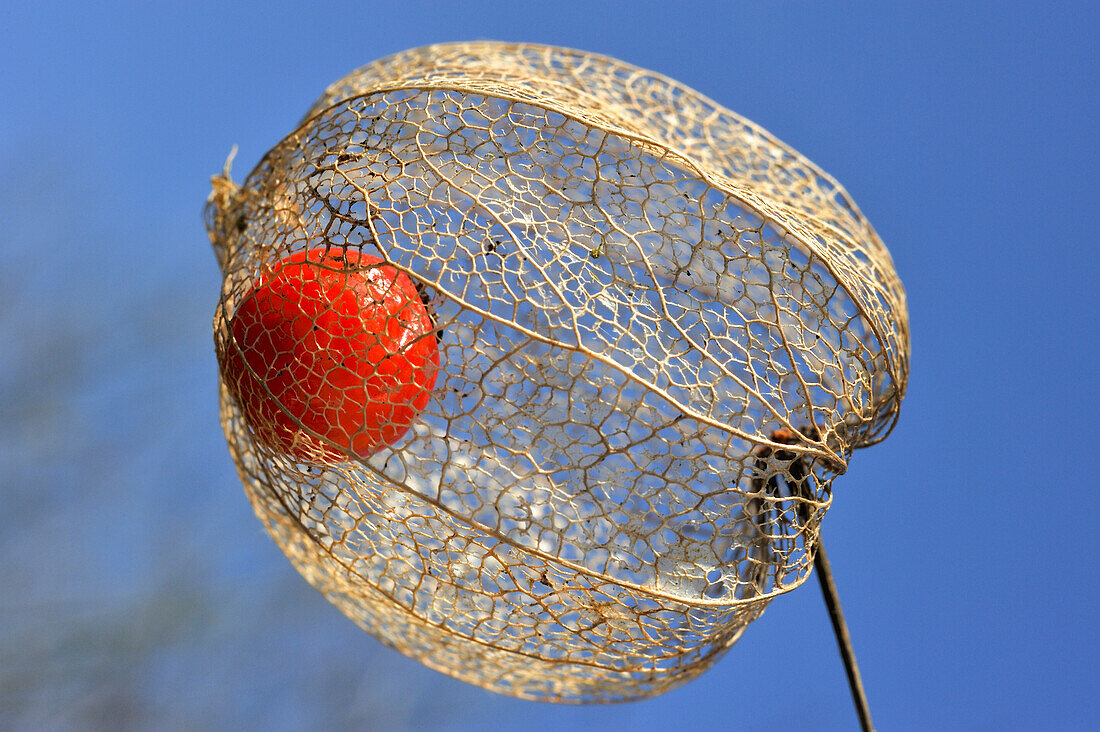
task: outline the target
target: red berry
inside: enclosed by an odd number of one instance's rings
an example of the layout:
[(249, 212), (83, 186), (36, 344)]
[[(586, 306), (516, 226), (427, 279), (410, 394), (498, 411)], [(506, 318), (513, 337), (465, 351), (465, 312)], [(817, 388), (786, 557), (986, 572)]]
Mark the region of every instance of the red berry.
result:
[[(440, 358), (432, 318), (411, 278), (394, 267), (355, 250), (330, 247), (298, 252), (276, 263), (271, 272), (260, 277), (232, 316), (223, 367), (223, 377), (252, 429), (262, 442), (299, 460), (345, 460), (350, 456), (365, 458), (403, 437), (428, 403), (437, 377)], [(327, 443), (302, 430), (302, 426), (321, 436)]]

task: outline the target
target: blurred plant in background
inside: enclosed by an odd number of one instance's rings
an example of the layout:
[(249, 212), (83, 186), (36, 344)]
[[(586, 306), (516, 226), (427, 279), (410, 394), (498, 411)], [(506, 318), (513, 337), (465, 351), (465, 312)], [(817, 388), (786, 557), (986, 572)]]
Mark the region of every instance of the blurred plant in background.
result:
[(228, 727), (342, 726), (369, 723), (388, 728), (433, 724), (443, 715), (480, 713), (458, 701), (466, 690), (379, 646), (355, 628), (304, 583), (262, 534), (239, 488), (217, 424), (216, 371), (208, 334), (217, 274), (212, 256), (196, 267), (187, 250), (205, 243), (200, 221), (126, 220), (113, 216), (93, 182), (72, 174), (88, 167), (30, 156), (0, 161), (0, 220), (6, 221), (0, 256), (0, 486), (0, 728)]

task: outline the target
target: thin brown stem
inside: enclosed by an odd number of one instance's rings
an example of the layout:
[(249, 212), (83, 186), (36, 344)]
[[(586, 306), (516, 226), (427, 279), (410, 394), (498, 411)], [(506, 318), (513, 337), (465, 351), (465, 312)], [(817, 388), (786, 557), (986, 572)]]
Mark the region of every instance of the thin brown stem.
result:
[(837, 590), (833, 578), (830, 564), (820, 537), (817, 542), (814, 562), (815, 570), (818, 574), (820, 585), (844, 663), (852, 696), (859, 717), (861, 728), (864, 732), (874, 732), (869, 708), (848, 630), (840, 604)]

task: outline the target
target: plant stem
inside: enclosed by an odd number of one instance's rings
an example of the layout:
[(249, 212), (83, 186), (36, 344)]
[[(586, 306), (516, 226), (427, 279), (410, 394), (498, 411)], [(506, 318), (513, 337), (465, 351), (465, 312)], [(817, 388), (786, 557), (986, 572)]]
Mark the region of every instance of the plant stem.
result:
[(851, 693), (859, 717), (861, 728), (864, 732), (874, 732), (868, 704), (846, 623), (840, 605), (839, 598), (823, 543), (819, 536), (816, 548), (814, 564), (839, 648), (843, 659)]

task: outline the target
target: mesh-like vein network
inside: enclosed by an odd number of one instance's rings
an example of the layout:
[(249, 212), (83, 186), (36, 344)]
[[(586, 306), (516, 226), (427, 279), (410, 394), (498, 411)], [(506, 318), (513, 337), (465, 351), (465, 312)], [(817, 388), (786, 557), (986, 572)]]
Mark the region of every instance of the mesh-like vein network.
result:
[(439, 334), (440, 373), (428, 405), (405, 438), (365, 460), (300, 462), (258, 440), (230, 389), (222, 387), (222, 415), (230, 446), (256, 513), (300, 572), (355, 622), (399, 650), (459, 678), (505, 693), (556, 701), (616, 700), (659, 693), (707, 669), (773, 598), (805, 581), (834, 476), (844, 470), (853, 449), (882, 439), (895, 420), (907, 377), (908, 335), (904, 294), (886, 248), (839, 184), (765, 131), (669, 79), (604, 57), (544, 46), (470, 42), (414, 50), (370, 64), (329, 87), (296, 131), (274, 147), (239, 188), (220, 178), (207, 214), (225, 280), (213, 328), (220, 359), (234, 346), (230, 322), (236, 307), (265, 269), (289, 254), (323, 245), (360, 250), (391, 263), (422, 287)]

